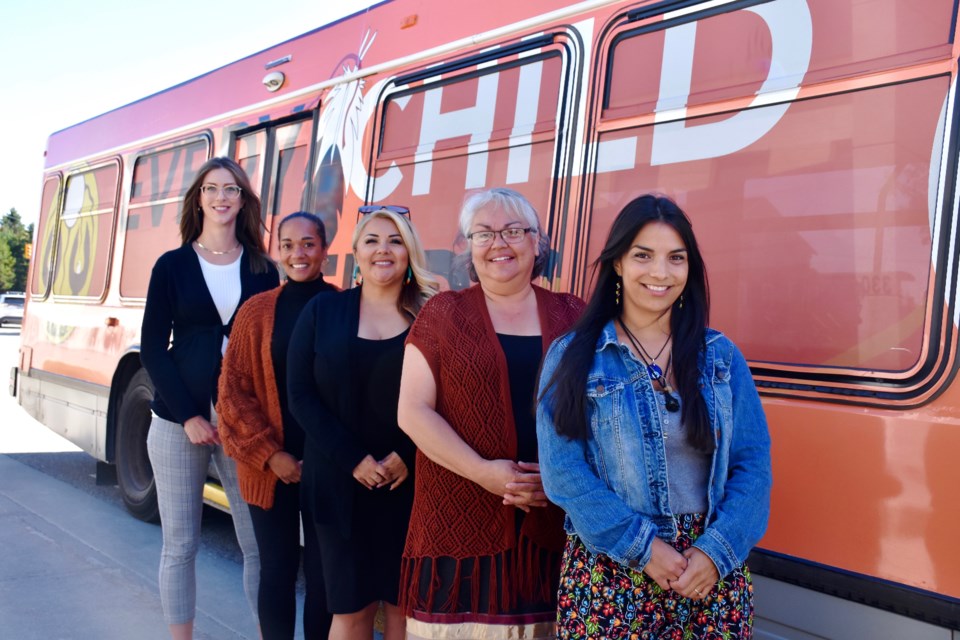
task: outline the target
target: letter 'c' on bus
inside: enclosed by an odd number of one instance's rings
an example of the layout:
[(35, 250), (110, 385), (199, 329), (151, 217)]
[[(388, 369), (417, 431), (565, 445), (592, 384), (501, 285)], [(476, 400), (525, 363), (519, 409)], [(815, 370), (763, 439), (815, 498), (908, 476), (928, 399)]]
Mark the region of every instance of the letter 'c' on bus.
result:
[(701, 125), (687, 126), (683, 120), (690, 91), (693, 68), (693, 55), (696, 36), (696, 21), (666, 29), (657, 114), (657, 120), (670, 120), (655, 125), (652, 143), (651, 165), (661, 165), (717, 157), (737, 152), (756, 141), (772, 129), (784, 114), (799, 91), (800, 84), (809, 67), (812, 47), (812, 18), (805, 0), (781, 0), (744, 9), (759, 15), (770, 31), (772, 46), (771, 62), (767, 78), (748, 108), (772, 102), (784, 102), (766, 108), (740, 111), (728, 119)]

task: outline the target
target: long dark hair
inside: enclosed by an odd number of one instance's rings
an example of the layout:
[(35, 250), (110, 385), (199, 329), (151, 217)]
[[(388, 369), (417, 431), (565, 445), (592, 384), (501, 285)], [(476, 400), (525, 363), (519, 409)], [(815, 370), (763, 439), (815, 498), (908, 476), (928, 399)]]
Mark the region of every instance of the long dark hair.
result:
[(663, 222), (677, 231), (687, 251), (688, 277), (682, 296), (673, 305), (670, 322), (673, 339), (672, 359), (678, 390), (683, 400), (682, 419), (689, 429), (688, 442), (698, 450), (709, 451), (713, 449), (713, 436), (706, 406), (699, 388), (698, 352), (704, 347), (704, 338), (709, 316), (709, 289), (705, 265), (689, 220), (676, 203), (664, 196), (644, 195), (633, 200), (622, 209), (614, 221), (601, 254), (593, 266), (596, 285), (583, 313), (571, 330), (573, 337), (546, 388), (552, 390), (554, 422), (558, 434), (574, 439), (584, 439), (588, 436), (586, 386), (588, 374), (594, 359), (596, 344), (604, 327), (611, 320), (620, 316), (621, 310), (616, 301), (616, 285), (619, 279), (613, 264), (628, 252), (636, 236), (644, 226), (652, 222)]
[(261, 203), (246, 174), (236, 162), (226, 157), (214, 157), (202, 165), (185, 195), (182, 206), (179, 226), (182, 245), (187, 245), (199, 237), (203, 228), (203, 215), (200, 202), (201, 188), (208, 173), (216, 169), (224, 169), (230, 172), (237, 184), (242, 190), (241, 196), (243, 203), (237, 217), (236, 236), (247, 254), (252, 273), (267, 273), (272, 265), (264, 250), (263, 238), (265, 229), (261, 216)]

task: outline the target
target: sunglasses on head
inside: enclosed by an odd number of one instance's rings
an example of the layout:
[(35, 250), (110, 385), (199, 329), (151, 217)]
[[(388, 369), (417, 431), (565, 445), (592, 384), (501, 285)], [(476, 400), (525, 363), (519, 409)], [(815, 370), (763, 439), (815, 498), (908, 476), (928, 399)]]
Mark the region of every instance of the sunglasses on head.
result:
[(378, 211), (385, 210), (389, 211), (398, 215), (404, 216), (409, 219), (410, 215), (410, 210), (408, 207), (396, 205), (364, 205), (359, 207), (359, 213), (362, 215), (370, 214)]

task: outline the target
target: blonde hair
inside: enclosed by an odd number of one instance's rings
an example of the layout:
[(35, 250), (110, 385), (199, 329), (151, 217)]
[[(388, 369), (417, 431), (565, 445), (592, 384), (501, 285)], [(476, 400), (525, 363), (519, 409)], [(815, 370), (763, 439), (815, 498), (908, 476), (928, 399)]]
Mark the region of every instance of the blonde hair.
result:
[(415, 317), (426, 302), (439, 291), (439, 284), (434, 274), (427, 269), (425, 252), (416, 229), (406, 217), (385, 209), (363, 215), (354, 230), (351, 243), (355, 256), (358, 242), (364, 229), (372, 220), (380, 218), (391, 221), (397, 228), (408, 254), (408, 262), (412, 275), (410, 282), (403, 285), (398, 301), (399, 310)]

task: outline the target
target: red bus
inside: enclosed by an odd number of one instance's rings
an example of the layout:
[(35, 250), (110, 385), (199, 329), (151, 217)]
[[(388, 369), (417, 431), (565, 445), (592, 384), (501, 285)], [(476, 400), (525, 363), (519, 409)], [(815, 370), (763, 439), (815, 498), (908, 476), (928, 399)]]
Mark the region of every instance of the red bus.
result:
[(152, 387), (138, 360), (139, 327), (150, 268), (158, 255), (178, 244), (176, 217), (185, 187), (207, 157), (226, 154), (239, 160), (261, 192), (268, 231), (282, 214), (304, 208), (323, 215), (332, 238), (328, 280), (347, 287), (352, 267), (349, 239), (361, 203), (408, 205), (429, 249), (430, 264), (450, 288), (467, 284), (457, 262), (456, 212), (466, 190), (503, 184), (520, 190), (536, 205), (552, 241), (553, 260), (543, 284), (583, 295), (590, 289), (589, 268), (617, 210), (637, 194), (655, 190), (673, 197), (692, 215), (713, 281), (713, 325), (730, 335), (745, 352), (763, 396), (772, 434), (775, 479), (770, 529), (749, 561), (757, 577), (758, 638), (960, 638), (960, 556), (953, 537), (960, 528), (960, 506), (952, 496), (960, 485), (960, 389), (958, 369), (958, 213), (957, 0), (612, 0), (457, 3), (438, 0), (392, 0), (50, 136), (15, 390), (26, 411), (116, 469), (125, 502), (141, 518), (155, 514), (153, 485), (144, 445)]

